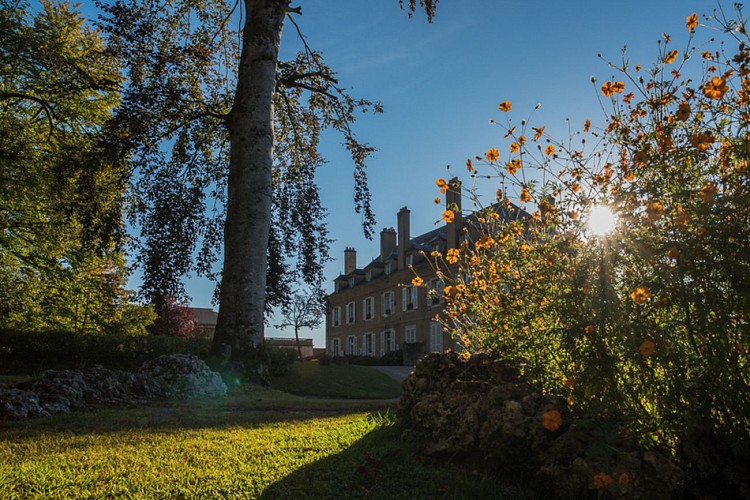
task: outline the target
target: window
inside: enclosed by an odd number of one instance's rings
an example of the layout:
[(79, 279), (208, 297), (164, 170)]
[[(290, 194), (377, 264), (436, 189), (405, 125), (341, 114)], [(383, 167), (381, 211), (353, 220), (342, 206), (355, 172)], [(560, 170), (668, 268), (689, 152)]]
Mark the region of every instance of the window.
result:
[(349, 350), (348, 354), (353, 355), (357, 355), (357, 340), (355, 336), (349, 336), (348, 339), (348, 344)]
[(397, 350), (397, 345), (395, 339), (395, 331), (389, 329), (381, 332), (381, 355), (384, 355), (389, 352)]
[(333, 327), (337, 327), (341, 325), (341, 306), (336, 306), (338, 307), (334, 307), (331, 313), (331, 323)]
[(407, 343), (415, 343), (417, 342), (416, 337), (416, 325), (407, 325), (405, 328), (405, 334), (404, 341)]
[(390, 275), (391, 273), (391, 263), (389, 262), (385, 264), (385, 266), (384, 271), (386, 275)]
[(402, 297), (403, 311), (407, 311), (414, 310), (418, 307), (418, 287), (412, 286), (404, 286), (402, 290)]
[(370, 270), (369, 269), (366, 273), (366, 281), (369, 282), (372, 280), (372, 271)]
[(355, 280), (354, 278), (350, 278), (348, 284), (349, 282), (349, 288), (353, 288), (355, 285)]
[(354, 323), (356, 320), (356, 309), (355, 302), (351, 302), (347, 304), (346, 309), (346, 320), (347, 324)]
[(442, 280), (436, 279), (432, 279), (428, 281), (427, 304), (429, 306), (436, 306), (443, 303), (444, 288), (444, 284)]
[(331, 342), (331, 355), (334, 356), (340, 356), (341, 352), (340, 339), (336, 338), (333, 338)]
[(407, 263), (409, 266), (413, 265), (414, 261), (414, 256), (413, 254), (409, 254), (407, 258)]
[(441, 353), (443, 350), (443, 343), (442, 326), (440, 323), (436, 323), (432, 322), (430, 326), (430, 352), (434, 352)]
[(382, 309), (381, 311), (383, 316), (385, 317), (389, 316), (395, 312), (395, 296), (394, 292), (390, 291), (382, 294), (381, 301)]
[(363, 300), (363, 320), (369, 320), (374, 317), (374, 297), (369, 297)]
[(367, 333), (363, 335), (363, 346), (362, 355), (369, 356), (375, 356), (375, 350), (374, 337), (375, 337), (373, 333)]

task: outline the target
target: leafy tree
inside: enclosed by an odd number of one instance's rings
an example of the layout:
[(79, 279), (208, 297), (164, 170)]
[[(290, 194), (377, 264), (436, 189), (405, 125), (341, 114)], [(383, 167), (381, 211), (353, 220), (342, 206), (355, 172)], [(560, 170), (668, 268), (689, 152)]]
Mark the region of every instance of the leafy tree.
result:
[(195, 314), (186, 304), (179, 303), (174, 297), (167, 297), (163, 304), (156, 310), (158, 317), (148, 329), (149, 333), (153, 335), (161, 335), (181, 337), (191, 337), (198, 333), (198, 320)]
[(284, 305), (282, 312), (285, 320), (276, 327), (279, 328), (285, 328), (290, 327), (294, 328), (295, 337), (298, 349), (299, 359), (303, 358), (299, 337), (299, 330), (303, 328), (313, 329), (320, 326), (325, 315), (325, 307), (323, 297), (318, 293), (311, 292), (307, 293), (296, 292), (289, 303)]
[[(145, 293), (153, 298), (185, 294), (179, 278), (193, 269), (191, 257), (197, 251), (197, 271), (217, 278), (212, 268), (217, 252), (223, 249), (218, 321), (213, 351), (238, 358), (262, 343), (266, 307), (288, 300), (290, 284), (299, 278), (314, 286), (322, 282), (320, 264), (327, 259), (328, 237), (313, 175), (322, 160), (317, 150), (322, 129), (333, 128), (341, 133), (354, 162), (356, 211), (363, 213), (365, 234), (370, 236), (374, 222), (366, 181), (365, 160), (374, 149), (356, 139), (351, 129), (357, 110), (380, 112), (380, 105), (348, 96), (319, 52), (306, 48), (290, 61), (279, 61), (280, 38), (287, 18), (299, 32), (294, 16), (302, 13), (288, 0), (244, 0), (233, 3), (206, 0), (163, 2), (151, 0), (123, 0), (111, 3), (96, 2), (104, 14), (100, 24), (115, 55), (123, 61), (129, 79), (119, 113), (122, 147), (132, 152), (131, 164), (136, 172), (134, 190), (144, 239), (141, 261), (145, 271)], [(244, 24), (238, 34), (230, 27), (236, 8), (241, 7)], [(420, 5), (432, 19), (437, 0), (420, 0)], [(415, 0), (407, 2), (410, 13), (417, 8)]]
[[(527, 122), (513, 123), (510, 101), (499, 105), (507, 120), (499, 121), (509, 145), (491, 148), (468, 168), (498, 179), (498, 201), (520, 200), (532, 213), (522, 223), (499, 224), (494, 210), (479, 213), (472, 243), (444, 260), (461, 262), (462, 273), (444, 289), (448, 303), (446, 324), (463, 344), (465, 357), (481, 351), (518, 363), (527, 378), (550, 392), (567, 395), (571, 408), (622, 421), (622, 429), (645, 444), (683, 452), (698, 474), (718, 475), (719, 462), (706, 469), (706, 456), (722, 457), (732, 463), (744, 463), (750, 455), (750, 323), (747, 316), (750, 309), (750, 117), (750, 44), (739, 3), (736, 20), (725, 18), (721, 10), (705, 20), (730, 40), (716, 49), (694, 42), (700, 19), (695, 13), (686, 18), (686, 50), (673, 49), (669, 35), (664, 35), (656, 63), (650, 69), (630, 65), (624, 55), (621, 63), (609, 65), (617, 75), (596, 86), (608, 115), (606, 126), (598, 129), (587, 120), (569, 141), (557, 141)], [(619, 221), (602, 234), (587, 222), (602, 205), (616, 214)], [(748, 478), (740, 476), (730, 489)], [(511, 152), (501, 160), (499, 150)]]
[(103, 138), (113, 109), (118, 104), (119, 68), (113, 58), (105, 54), (103, 41), (67, 3), (42, 1), (37, 12), (24, 0), (0, 0), (0, 325), (35, 329), (62, 328), (78, 331), (93, 331), (118, 320), (118, 307), (129, 301), (124, 287), (124, 269), (120, 253), (122, 196), (127, 176), (126, 166), (116, 152), (105, 147)]

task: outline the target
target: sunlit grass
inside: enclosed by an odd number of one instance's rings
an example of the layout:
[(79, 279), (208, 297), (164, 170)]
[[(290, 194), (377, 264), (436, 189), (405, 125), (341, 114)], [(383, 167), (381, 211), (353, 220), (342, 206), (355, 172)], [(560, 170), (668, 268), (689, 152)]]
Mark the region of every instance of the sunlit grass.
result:
[(421, 498), (455, 496), (459, 490), (469, 492), (471, 497), (492, 496), (492, 490), (462, 473), (453, 472), (422, 462), (412, 444), (402, 443), (393, 418), (382, 402), (310, 399), (252, 386), (225, 399), (176, 404), (126, 408), (110, 408), (18, 422), (0, 422), (0, 498), (98, 498), (109, 497), (136, 498), (336, 498)]

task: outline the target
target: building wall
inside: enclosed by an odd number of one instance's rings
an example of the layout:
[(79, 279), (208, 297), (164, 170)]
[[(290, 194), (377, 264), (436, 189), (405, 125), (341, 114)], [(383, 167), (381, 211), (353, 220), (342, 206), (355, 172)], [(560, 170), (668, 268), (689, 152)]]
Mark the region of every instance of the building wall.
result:
[[(448, 348), (456, 348), (456, 344), (445, 331), (431, 336), (431, 329), (440, 328), (434, 317), (442, 311), (443, 305), (428, 305), (428, 282), (436, 276), (426, 261), (414, 266), (414, 271), (406, 269), (387, 275), (380, 275), (369, 282), (365, 281), (354, 286), (329, 295), (329, 309), (326, 326), (327, 352), (331, 355), (340, 355), (347, 354), (381, 356), (393, 349), (402, 350), (404, 342), (408, 340), (423, 344), (426, 352), (437, 351), (441, 352)], [(412, 287), (411, 280), (418, 274), (426, 283), (417, 289), (417, 304), (413, 310), (404, 310), (404, 287)], [(389, 315), (382, 315), (383, 293), (394, 292), (395, 310)], [(374, 297), (374, 316), (368, 320), (364, 320), (364, 300), (369, 297)], [(354, 323), (347, 323), (346, 306), (354, 301), (356, 313)], [(374, 352), (370, 352), (363, 344), (365, 334), (374, 334)], [(336, 307), (341, 307), (341, 321), (339, 326), (332, 325), (333, 311)], [(394, 338), (392, 345), (384, 345), (384, 332), (389, 330), (393, 332)], [(413, 339), (406, 339), (407, 326), (413, 328), (416, 333)], [(349, 341), (350, 335), (356, 338), (356, 349), (352, 352)], [(336, 353), (335, 345), (337, 339), (339, 348)]]

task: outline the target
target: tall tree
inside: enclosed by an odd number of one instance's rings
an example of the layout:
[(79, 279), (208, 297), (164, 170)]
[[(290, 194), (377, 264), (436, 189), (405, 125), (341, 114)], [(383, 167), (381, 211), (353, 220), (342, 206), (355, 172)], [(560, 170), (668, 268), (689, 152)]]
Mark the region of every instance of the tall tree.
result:
[(104, 147), (104, 137), (112, 111), (118, 103), (118, 91), (121, 75), (116, 61), (105, 53), (102, 39), (69, 4), (44, 0), (34, 9), (25, 0), (0, 0), (0, 325), (27, 328), (60, 328), (88, 331), (117, 320), (117, 304), (127, 302), (123, 286), (123, 269), (118, 246), (121, 236), (121, 206), (127, 173), (125, 162)]
[[(380, 105), (348, 96), (320, 54), (307, 47), (291, 61), (278, 60), (284, 22), (289, 18), (299, 32), (293, 16), (301, 14), (301, 8), (291, 6), (291, 0), (237, 0), (233, 8), (225, 1), (193, 0), (187, 1), (119, 0), (112, 3), (96, 2), (104, 14), (100, 23), (117, 55), (124, 61), (129, 81), (124, 91), (121, 112), (123, 145), (133, 152), (145, 247), (142, 262), (147, 272), (146, 286), (148, 294), (177, 296), (182, 291), (178, 278), (189, 270), (197, 238), (201, 240), (197, 270), (211, 274), (210, 264), (222, 246), (217, 237), (223, 233), (223, 270), (221, 276), (219, 317), (214, 342), (214, 352), (238, 359), (263, 342), (264, 316), (268, 304), (287, 298), (290, 281), (300, 277), (313, 286), (322, 282), (320, 262), (327, 258), (328, 238), (314, 179), (315, 170), (321, 163), (318, 146), (321, 129), (334, 128), (342, 134), (354, 161), (355, 209), (363, 213), (365, 234), (371, 236), (373, 221), (364, 162), (373, 149), (355, 138), (351, 128), (357, 110), (380, 111)], [(231, 29), (231, 21), (238, 6), (246, 19), (238, 34)], [(420, 0), (419, 4), (431, 21), (438, 0)], [(299, 255), (299, 272), (292, 271), (287, 255)], [(416, 0), (410, 0), (406, 6), (410, 13), (417, 9)], [(149, 267), (152, 262), (162, 265), (158, 271)]]

